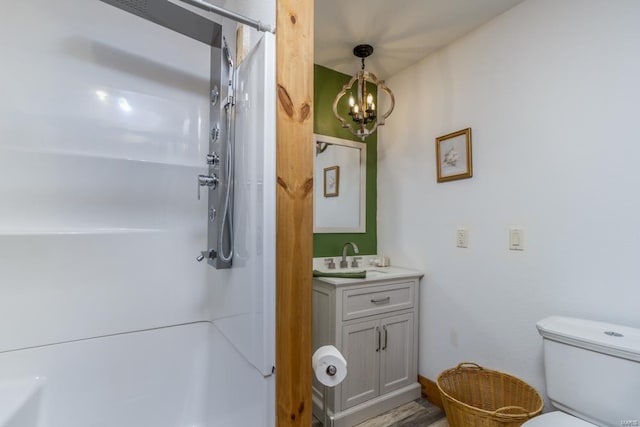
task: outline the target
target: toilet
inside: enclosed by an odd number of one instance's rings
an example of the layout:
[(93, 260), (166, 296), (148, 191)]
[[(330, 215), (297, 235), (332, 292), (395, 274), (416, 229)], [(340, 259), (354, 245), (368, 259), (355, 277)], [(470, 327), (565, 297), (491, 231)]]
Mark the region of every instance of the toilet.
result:
[(601, 426), (640, 426), (640, 329), (593, 321), (566, 317), (552, 316), (537, 322), (537, 328), (543, 339), (543, 354), (547, 394), (552, 404), (558, 411), (547, 413), (525, 422), (522, 426), (531, 427), (578, 427)]

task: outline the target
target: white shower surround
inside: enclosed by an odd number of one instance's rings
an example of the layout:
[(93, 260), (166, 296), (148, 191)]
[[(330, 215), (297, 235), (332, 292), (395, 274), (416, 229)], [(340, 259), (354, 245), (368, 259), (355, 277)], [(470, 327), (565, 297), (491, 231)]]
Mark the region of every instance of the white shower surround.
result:
[[(196, 175), (207, 172), (203, 160), (208, 148), (209, 47), (98, 1), (64, 0), (53, 2), (29, 0), (4, 4), (0, 20), (3, 101), (0, 105), (0, 348), (0, 385), (39, 378), (38, 424), (0, 416), (17, 427), (162, 426), (272, 425), (274, 421), (273, 340), (273, 266), (272, 235), (251, 243), (251, 256), (245, 256), (236, 271), (216, 271), (194, 258), (206, 245), (206, 199), (196, 201)], [(251, 181), (238, 186), (237, 194), (254, 208), (249, 229), (272, 233), (275, 216), (271, 180), (275, 180), (273, 155), (275, 143), (274, 112), (269, 107), (257, 132), (262, 138), (244, 147), (244, 160), (253, 158)], [(257, 5), (257, 19), (273, 23), (276, 2), (252, 0), (246, 6)], [(273, 35), (266, 42), (264, 84), (274, 75)], [(272, 93), (251, 95), (254, 105), (275, 105)]]

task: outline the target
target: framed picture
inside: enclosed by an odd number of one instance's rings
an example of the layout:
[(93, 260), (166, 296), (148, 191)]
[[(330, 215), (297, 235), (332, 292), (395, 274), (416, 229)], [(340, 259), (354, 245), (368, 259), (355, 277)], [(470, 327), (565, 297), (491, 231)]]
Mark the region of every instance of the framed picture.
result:
[(471, 128), (467, 128), (462, 130), (438, 137), (436, 139), (437, 183), (468, 178), (471, 178), (473, 173), (472, 166), (472, 153)]
[(337, 197), (339, 194), (339, 183), (340, 169), (338, 165), (330, 167), (324, 168), (324, 197)]

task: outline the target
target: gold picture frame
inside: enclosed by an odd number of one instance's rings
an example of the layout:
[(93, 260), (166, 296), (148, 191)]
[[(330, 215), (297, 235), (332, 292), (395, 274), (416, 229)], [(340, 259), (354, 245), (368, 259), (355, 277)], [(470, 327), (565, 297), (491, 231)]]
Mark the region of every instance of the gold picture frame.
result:
[(469, 178), (473, 177), (471, 128), (467, 128), (435, 138), (436, 146), (437, 178), (437, 183)]
[(340, 167), (338, 165), (330, 167), (324, 168), (324, 197), (335, 197), (339, 196), (339, 187), (340, 171)]

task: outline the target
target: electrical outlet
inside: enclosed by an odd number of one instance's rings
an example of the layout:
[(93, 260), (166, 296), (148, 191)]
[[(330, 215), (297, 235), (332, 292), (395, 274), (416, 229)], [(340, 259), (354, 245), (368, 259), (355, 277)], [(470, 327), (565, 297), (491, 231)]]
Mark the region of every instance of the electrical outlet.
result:
[(458, 228), (456, 231), (456, 246), (460, 248), (467, 248), (468, 246), (468, 231), (464, 228)]

